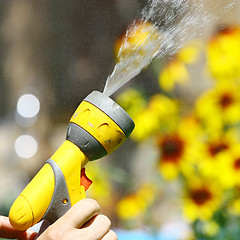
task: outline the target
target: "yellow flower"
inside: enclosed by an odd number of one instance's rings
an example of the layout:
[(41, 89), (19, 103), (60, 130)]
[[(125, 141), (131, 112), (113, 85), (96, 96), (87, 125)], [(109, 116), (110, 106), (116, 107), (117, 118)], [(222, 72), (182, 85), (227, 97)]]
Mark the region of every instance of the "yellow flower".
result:
[(196, 63), (198, 59), (201, 52), (202, 49), (203, 51), (203, 42), (199, 39), (195, 39), (185, 45), (177, 54), (177, 58), (181, 60), (184, 63), (188, 64), (192, 64)]
[(219, 80), (233, 80), (240, 77), (240, 44), (239, 46), (240, 38), (240, 28), (233, 26), (228, 26), (219, 29), (210, 41), (207, 46), (207, 61), (208, 61), (207, 65), (209, 70), (213, 77)]
[(160, 72), (159, 77), (159, 84), (162, 89), (166, 91), (171, 91), (177, 83), (182, 84), (186, 83), (190, 78), (186, 64), (191, 64), (195, 63), (198, 57), (201, 48), (200, 41), (196, 39), (182, 48), (166, 65), (164, 69)]
[(180, 171), (181, 164), (183, 161), (186, 147), (186, 143), (183, 137), (176, 133), (172, 133), (174, 134), (160, 135), (160, 136), (157, 143), (160, 154), (159, 165), (159, 169), (164, 178), (168, 180), (173, 179), (177, 177)]
[(203, 231), (206, 235), (211, 236), (215, 236), (219, 233), (220, 227), (218, 223), (214, 221), (211, 220), (206, 222), (203, 225)]
[(165, 134), (160, 134), (158, 138), (157, 145), (159, 152), (160, 156), (158, 165), (161, 175), (167, 180), (171, 180), (177, 178), (181, 174), (185, 176), (190, 176), (194, 175), (196, 162), (200, 157), (200, 148), (201, 144), (193, 138), (189, 138), (179, 131), (171, 132)]
[(174, 90), (173, 89), (176, 83), (186, 83), (189, 78), (190, 78), (186, 67), (183, 62), (182, 62), (178, 59), (172, 59), (167, 65), (161, 72), (159, 76), (159, 84), (163, 90), (168, 91)]
[(152, 95), (148, 103), (147, 102), (139, 91), (130, 88), (125, 91), (117, 96), (117, 101), (128, 113), (133, 119), (136, 126), (130, 137), (136, 141), (141, 141), (154, 134), (164, 125), (164, 122), (169, 124), (170, 122), (174, 120), (174, 115), (177, 115), (178, 109), (177, 102), (161, 94)]
[(121, 59), (134, 54), (137, 54), (142, 56), (146, 54), (149, 47), (151, 47), (153, 57), (156, 54), (160, 46), (161, 42), (160, 38), (161, 38), (160, 32), (159, 31), (155, 25), (149, 22), (142, 20), (137, 20), (130, 26), (124, 34), (118, 38), (115, 44), (115, 55), (117, 56), (117, 60), (120, 61), (120, 58)]
[(240, 199), (239, 197), (234, 199), (232, 199), (234, 200), (230, 202), (228, 207), (229, 213), (235, 215), (239, 216), (240, 214)]
[(192, 222), (198, 219), (205, 221), (210, 220), (214, 212), (219, 208), (222, 201), (222, 190), (212, 179), (202, 178), (196, 176), (192, 176), (186, 183), (186, 195), (183, 202), (183, 209), (184, 215), (186, 219)]
[[(227, 155), (227, 152), (232, 146), (236, 141), (236, 140), (232, 134), (228, 132), (226, 132), (218, 136), (212, 137), (205, 136), (205, 138), (202, 142), (201, 156), (198, 160), (197, 166), (199, 170), (200, 173), (204, 176), (213, 178), (216, 182), (217, 180), (219, 184), (222, 183), (223, 173), (223, 171), (225, 175), (225, 172), (226, 166), (223, 165), (223, 161), (219, 159), (219, 155), (222, 154), (226, 153)], [(227, 172), (226, 175), (224, 176), (227, 176)], [(221, 185), (223, 188), (222, 184)]]
[(159, 133), (157, 141), (157, 147), (159, 151), (160, 156), (159, 161), (159, 169), (161, 173), (165, 179), (170, 180), (176, 178), (180, 174), (184, 176), (191, 176), (195, 174), (195, 169), (199, 159), (201, 159), (202, 144), (201, 141), (202, 137), (204, 134), (202, 127), (194, 115), (188, 115), (179, 119), (178, 123), (174, 125), (174, 128), (169, 128), (163, 132)]
[(88, 196), (97, 200), (102, 205), (100, 206), (106, 207), (110, 205), (112, 200), (112, 192), (111, 179), (109, 175), (109, 170), (101, 165), (103, 163), (94, 162), (94, 164), (89, 163), (86, 169), (87, 175), (92, 181), (92, 186), (88, 189), (87, 194)]
[(203, 127), (202, 127), (201, 123), (195, 115), (191, 113), (188, 114), (190, 115), (182, 116), (182, 117), (179, 124), (178, 129), (179, 132), (186, 138), (190, 139), (191, 142), (191, 139), (196, 139), (201, 138), (204, 133), (203, 131)]
[(219, 165), (218, 178), (221, 183), (221, 185), (227, 188), (240, 187), (240, 143), (239, 143), (232, 145), (228, 150), (224, 151), (218, 155), (216, 160), (220, 166)]
[(209, 89), (200, 96), (197, 101), (195, 107), (196, 115), (201, 119), (208, 129), (214, 132), (221, 131), (226, 125), (239, 123), (240, 119), (240, 102), (239, 87), (229, 84), (223, 83), (225, 84), (219, 84), (214, 88)]
[(134, 195), (129, 195), (122, 199), (122, 201), (121, 199), (117, 205), (117, 213), (120, 218), (124, 220), (134, 219), (135, 218), (140, 216), (145, 209), (145, 205), (144, 200), (133, 194)]
[(116, 101), (133, 119), (141, 112), (143, 111), (147, 104), (146, 101), (141, 93), (135, 89), (131, 88), (130, 88), (128, 89), (127, 89), (123, 92), (117, 96)]
[(131, 220), (144, 215), (148, 208), (151, 205), (155, 198), (156, 188), (153, 184), (147, 183), (141, 186), (141, 187), (136, 193), (127, 195), (118, 202), (116, 209), (118, 216), (123, 220)]
[(178, 106), (177, 102), (161, 94), (157, 94), (152, 96), (148, 104), (145, 109), (144, 109), (136, 115), (133, 119), (135, 123), (135, 128), (131, 135), (131, 138), (136, 141), (141, 141), (155, 134), (161, 129), (165, 128), (167, 126), (174, 125), (177, 117), (178, 115)]

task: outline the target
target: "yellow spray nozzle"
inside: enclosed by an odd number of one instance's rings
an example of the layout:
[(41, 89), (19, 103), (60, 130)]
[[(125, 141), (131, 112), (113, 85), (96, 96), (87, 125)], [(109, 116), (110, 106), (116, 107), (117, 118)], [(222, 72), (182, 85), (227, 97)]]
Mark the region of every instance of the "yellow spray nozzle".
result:
[[(123, 143), (130, 134), (134, 128), (134, 124), (132, 120), (126, 112), (115, 102), (105, 95), (99, 92), (95, 91), (93, 93), (87, 96), (77, 109), (70, 120), (67, 138), (79, 146), (82, 151), (87, 155), (90, 160), (94, 160), (102, 157), (112, 152)], [(80, 139), (76, 137), (77, 135), (82, 136)]]
[(14, 228), (18, 230), (25, 230), (38, 222), (42, 219), (46, 219), (53, 222), (63, 215), (68, 209), (78, 201), (85, 197), (84, 187), (80, 186), (81, 170), (89, 160), (93, 160), (98, 159), (112, 152), (123, 143), (133, 130), (134, 124), (128, 114), (116, 103), (111, 99), (100, 92), (94, 91), (84, 99), (70, 119), (66, 140), (45, 164), (22, 192), (13, 204), (9, 213), (9, 219)]

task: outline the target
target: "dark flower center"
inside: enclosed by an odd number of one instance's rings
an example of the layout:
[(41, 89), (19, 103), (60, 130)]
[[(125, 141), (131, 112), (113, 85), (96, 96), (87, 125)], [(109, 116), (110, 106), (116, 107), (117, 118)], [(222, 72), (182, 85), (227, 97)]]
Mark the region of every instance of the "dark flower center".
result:
[(176, 136), (166, 136), (163, 140), (161, 144), (162, 155), (163, 161), (165, 161), (178, 162), (182, 155), (184, 150), (184, 143), (182, 139), (178, 136), (174, 135)]
[(220, 106), (224, 109), (228, 107), (232, 104), (234, 100), (232, 95), (228, 93), (223, 94), (220, 98), (219, 101)]
[(229, 148), (227, 144), (223, 143), (213, 143), (215, 144), (211, 144), (209, 147), (209, 151), (212, 156), (215, 156), (222, 151), (227, 149)]
[(234, 163), (234, 167), (237, 171), (238, 170), (240, 169), (240, 158), (236, 158), (238, 159), (235, 159)]
[(210, 200), (211, 200), (212, 196), (211, 192), (206, 188), (199, 188), (201, 189), (196, 189), (191, 191), (190, 196), (191, 198), (194, 202), (195, 203), (200, 206), (203, 205)]

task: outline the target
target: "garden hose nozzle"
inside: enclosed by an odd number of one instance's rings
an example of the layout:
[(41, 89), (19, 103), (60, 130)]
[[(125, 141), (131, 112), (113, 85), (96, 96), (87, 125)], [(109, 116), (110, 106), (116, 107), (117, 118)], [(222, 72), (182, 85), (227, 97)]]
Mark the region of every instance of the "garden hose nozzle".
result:
[(134, 127), (134, 123), (127, 113), (115, 102), (105, 95), (97, 91), (93, 91), (80, 104), (71, 118), (69, 124), (65, 141), (45, 164), (17, 198), (10, 209), (9, 216), (10, 221), (13, 227), (18, 230), (25, 230), (39, 222), (40, 220), (45, 219), (52, 223), (60, 217), (72, 206), (81, 199), (85, 197), (85, 188), (80, 184), (81, 178), (81, 172), (88, 161), (98, 159), (112, 152), (122, 144), (130, 134)]

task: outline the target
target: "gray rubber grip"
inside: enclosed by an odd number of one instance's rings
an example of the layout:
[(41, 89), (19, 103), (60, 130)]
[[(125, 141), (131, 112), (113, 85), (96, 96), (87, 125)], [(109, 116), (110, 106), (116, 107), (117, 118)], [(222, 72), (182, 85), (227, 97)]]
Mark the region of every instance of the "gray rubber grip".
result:
[[(46, 163), (46, 164), (50, 164), (53, 170), (55, 179), (55, 185), (54, 192), (52, 198), (52, 199), (46, 212), (42, 219), (46, 219), (51, 223), (53, 223), (67, 212), (71, 207), (70, 199), (67, 186), (65, 180), (65, 178), (60, 168), (56, 162), (51, 159), (49, 159)], [(64, 200), (66, 200), (66, 203), (63, 203)], [(41, 201), (41, 199), (38, 200)]]

